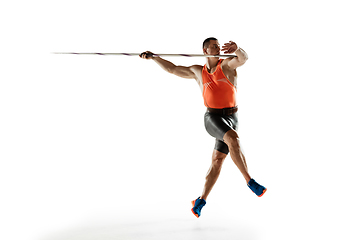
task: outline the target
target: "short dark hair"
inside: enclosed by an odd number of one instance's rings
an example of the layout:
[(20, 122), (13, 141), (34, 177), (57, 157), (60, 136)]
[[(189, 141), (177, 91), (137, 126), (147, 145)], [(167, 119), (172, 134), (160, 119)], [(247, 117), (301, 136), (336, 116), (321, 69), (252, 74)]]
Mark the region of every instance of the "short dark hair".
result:
[(217, 40), (215, 41), (219, 40), (213, 37), (208, 37), (210, 38), (205, 39), (203, 43), (203, 48), (207, 48), (208, 47), (211, 40)]

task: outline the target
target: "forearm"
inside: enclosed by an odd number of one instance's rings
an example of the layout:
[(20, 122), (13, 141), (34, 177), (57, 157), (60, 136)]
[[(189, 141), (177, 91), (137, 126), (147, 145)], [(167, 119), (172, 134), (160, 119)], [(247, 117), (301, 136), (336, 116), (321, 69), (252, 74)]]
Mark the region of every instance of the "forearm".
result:
[(239, 60), (240, 61), (244, 62), (248, 59), (248, 55), (247, 54), (242, 48), (238, 48), (235, 52), (235, 53), (237, 56)]
[(161, 68), (170, 73), (173, 73), (174, 69), (175, 69), (176, 65), (175, 65), (169, 61), (166, 60), (159, 57), (154, 57), (152, 58)]
[(148, 51), (141, 53), (139, 56), (144, 59), (151, 59), (155, 61), (158, 65), (166, 71), (177, 76), (184, 78), (196, 78), (194, 71), (191, 69), (195, 67), (193, 66), (189, 67), (177, 66), (172, 63), (157, 56), (153, 56), (155, 55), (151, 52)]

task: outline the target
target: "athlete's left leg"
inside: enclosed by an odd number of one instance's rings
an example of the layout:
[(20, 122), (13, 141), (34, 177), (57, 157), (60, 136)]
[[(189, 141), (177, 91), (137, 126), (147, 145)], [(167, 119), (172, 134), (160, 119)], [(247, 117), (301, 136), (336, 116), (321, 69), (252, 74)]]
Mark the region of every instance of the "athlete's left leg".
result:
[(240, 148), (239, 136), (238, 135), (235, 130), (229, 130), (229, 131), (225, 133), (224, 138), (225, 143), (228, 145), (231, 157), (238, 168), (243, 175), (247, 183), (249, 182), (251, 178), (248, 172), (248, 170), (245, 158)]
[(244, 155), (242, 153), (240, 146), (239, 137), (235, 130), (229, 130), (224, 136), (224, 140), (227, 145), (228, 145), (231, 157), (238, 168), (243, 175), (246, 181), (248, 186), (256, 195), (260, 197), (265, 193), (267, 189), (263, 186), (259, 184), (253, 179), (250, 176), (248, 172), (247, 166)]

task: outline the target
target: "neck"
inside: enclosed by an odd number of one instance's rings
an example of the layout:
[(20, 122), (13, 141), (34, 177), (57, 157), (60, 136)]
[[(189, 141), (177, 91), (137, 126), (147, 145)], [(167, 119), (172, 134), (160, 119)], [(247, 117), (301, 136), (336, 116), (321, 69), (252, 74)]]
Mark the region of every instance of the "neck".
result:
[(209, 69), (216, 67), (217, 63), (218, 65), (219, 57), (207, 57), (206, 60), (206, 64)]

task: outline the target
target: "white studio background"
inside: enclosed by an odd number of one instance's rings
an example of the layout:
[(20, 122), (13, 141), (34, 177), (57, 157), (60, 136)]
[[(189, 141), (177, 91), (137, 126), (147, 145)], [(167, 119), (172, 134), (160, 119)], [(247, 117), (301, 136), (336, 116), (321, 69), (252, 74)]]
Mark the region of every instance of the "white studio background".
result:
[[(355, 1), (187, 1), (10, 1), (0, 4), (1, 31), (0, 112), (0, 221), (2, 239), (54, 239), (67, 231), (128, 222), (179, 219), (195, 225), (217, 224), (247, 229), (254, 239), (359, 239), (357, 228), (359, 222), (358, 165), (360, 155), (358, 151), (359, 139), (359, 45), (358, 24), (360, 20)], [(238, 69), (239, 134), (251, 175), (269, 190), (262, 198), (257, 198), (247, 187), (241, 175), (229, 156), (199, 220), (192, 215), (190, 201), (200, 196), (210, 162), (214, 141), (207, 133), (203, 125), (204, 108), (199, 88), (194, 80), (181, 79), (165, 72), (153, 62), (136, 57), (55, 55), (50, 52), (72, 51), (81, 52), (140, 52), (148, 50), (158, 53), (202, 53), (201, 45), (204, 38), (216, 36), (221, 44), (233, 40), (249, 54), (249, 61)], [(180, 65), (205, 64), (204, 58), (167, 58)], [(101, 240), (117, 238), (104, 230)]]

